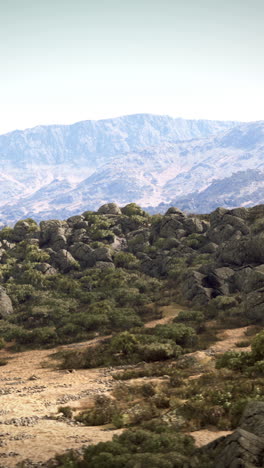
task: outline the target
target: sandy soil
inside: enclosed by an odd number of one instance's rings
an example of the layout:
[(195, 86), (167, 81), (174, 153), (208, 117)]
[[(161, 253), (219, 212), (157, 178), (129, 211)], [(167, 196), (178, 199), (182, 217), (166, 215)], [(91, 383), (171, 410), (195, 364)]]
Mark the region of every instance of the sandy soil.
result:
[[(72, 349), (90, 345), (103, 339), (104, 337), (88, 342), (69, 345), (50, 350), (36, 350), (17, 353), (12, 353), (7, 350), (0, 350), (0, 358), (8, 358), (8, 364), (0, 368), (0, 395), (1, 399), (0, 416), (0, 468), (14, 467), (19, 461), (29, 459), (36, 463), (44, 462), (52, 457), (57, 453), (61, 453), (69, 449), (78, 449), (84, 446), (101, 441), (111, 440), (114, 434), (118, 434), (122, 430), (108, 430), (104, 427), (90, 427), (79, 425), (72, 421), (66, 420), (58, 415), (58, 407), (69, 405), (77, 410), (89, 406), (93, 397), (97, 394), (110, 392), (115, 384), (110, 371), (106, 369), (79, 370), (72, 372), (56, 369), (56, 361), (50, 359), (51, 355), (62, 349)], [(219, 334), (220, 341), (209, 348), (209, 350), (192, 353), (202, 360), (213, 359), (214, 355), (232, 349), (236, 349), (235, 343), (244, 339), (246, 327), (237, 329), (227, 330)], [(152, 327), (158, 324), (169, 323), (184, 307), (175, 304), (163, 307), (164, 318), (150, 322), (145, 326)], [(222, 431), (204, 430), (192, 433), (199, 446), (207, 443), (222, 435)]]
[[(62, 418), (58, 420), (58, 407), (70, 405), (77, 409), (88, 405), (94, 394), (110, 392), (113, 384), (112, 378), (107, 370), (78, 370), (72, 373), (67, 371), (43, 367), (43, 363), (48, 359), (50, 355), (62, 348), (54, 350), (28, 351), (22, 353), (10, 354), (2, 350), (0, 354), (1, 358), (7, 356), (10, 360), (6, 366), (0, 368), (0, 393), (1, 399), (0, 422), (0, 465), (4, 467), (14, 467), (17, 462), (28, 458), (35, 462), (44, 461), (53, 457), (56, 453), (60, 453), (70, 448), (76, 449), (91, 443), (110, 440), (115, 432), (120, 434), (120, 430), (108, 431), (103, 427), (89, 427), (70, 423)], [(36, 380), (31, 380), (34, 375)]]
[(200, 430), (192, 432), (190, 434), (195, 440), (195, 444), (197, 447), (201, 447), (208, 444), (218, 438), (224, 436), (226, 436), (232, 433), (232, 431), (222, 431), (215, 429), (202, 429), (204, 430)]
[(187, 308), (183, 306), (176, 304), (172, 304), (170, 305), (161, 307), (161, 309), (163, 316), (161, 319), (153, 320), (144, 325), (147, 328), (153, 328), (157, 325), (170, 323), (179, 313), (179, 312), (183, 310), (187, 310)]

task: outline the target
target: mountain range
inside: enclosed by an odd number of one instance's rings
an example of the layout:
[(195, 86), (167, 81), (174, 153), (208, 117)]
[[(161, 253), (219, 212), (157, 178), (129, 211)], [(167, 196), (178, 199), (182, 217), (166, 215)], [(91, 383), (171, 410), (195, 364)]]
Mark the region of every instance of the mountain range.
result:
[(17, 130), (0, 136), (0, 178), (1, 182), (0, 221), (2, 225), (11, 224), (19, 218), (32, 217), (37, 220), (52, 218), (65, 218), (77, 212), (96, 209), (101, 205), (110, 201), (120, 205), (135, 201), (151, 212), (162, 212), (170, 205), (175, 205), (184, 210), (196, 212), (208, 212), (220, 205), (229, 208), (240, 206), (250, 206), (262, 202), (264, 197), (264, 121), (245, 123), (229, 121), (188, 120), (148, 114), (139, 114), (104, 120), (79, 122), (72, 125), (39, 126), (31, 129)]

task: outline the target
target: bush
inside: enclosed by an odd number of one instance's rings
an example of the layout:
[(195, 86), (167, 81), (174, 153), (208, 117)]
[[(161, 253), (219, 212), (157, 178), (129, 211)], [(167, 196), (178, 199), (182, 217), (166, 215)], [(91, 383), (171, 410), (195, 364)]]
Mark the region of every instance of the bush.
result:
[(252, 357), (251, 353), (243, 352), (228, 351), (218, 358), (216, 362), (216, 368), (218, 369), (224, 367), (229, 368), (227, 369), (242, 371), (252, 364)]
[(114, 264), (118, 267), (130, 269), (136, 268), (139, 264), (139, 260), (131, 253), (121, 251), (121, 252), (116, 253), (114, 257)]
[(61, 413), (62, 413), (65, 418), (69, 418), (69, 419), (71, 418), (73, 413), (71, 408), (69, 406), (65, 406), (65, 407), (62, 406), (58, 408), (58, 412)]
[(212, 300), (210, 304), (210, 308), (214, 308), (217, 310), (227, 310), (237, 306), (237, 302), (235, 298), (231, 296), (218, 296)]
[(257, 336), (253, 339), (252, 346), (252, 355), (255, 361), (259, 361), (264, 359), (264, 331), (263, 331), (256, 335)]
[(135, 335), (132, 334), (128, 332), (124, 332), (120, 334), (111, 339), (110, 350), (114, 353), (121, 353), (125, 355), (129, 355), (134, 353), (137, 349), (138, 345), (138, 341)]
[(150, 331), (154, 334), (162, 338), (163, 338), (175, 341), (175, 343), (184, 347), (188, 347), (194, 346), (197, 342), (197, 336), (195, 330), (192, 328), (182, 324), (172, 324), (168, 325), (158, 325)]
[(123, 214), (130, 217), (136, 215), (141, 216), (143, 217), (148, 216), (146, 212), (139, 207), (136, 203), (129, 203), (131, 204), (127, 204), (125, 207), (121, 208), (122, 214)]
[(173, 321), (174, 323), (181, 322), (189, 322), (193, 321), (194, 322), (201, 323), (205, 321), (205, 317), (203, 312), (199, 311), (189, 310), (182, 310), (184, 311), (180, 311), (178, 315)]
[(78, 421), (91, 426), (104, 425), (112, 422), (112, 420), (118, 411), (115, 401), (108, 397), (104, 395), (98, 395), (95, 399), (95, 407), (80, 413), (75, 419)]
[(157, 343), (152, 343), (148, 345), (140, 346), (138, 349), (139, 353), (143, 360), (149, 362), (169, 359), (171, 358), (180, 356), (182, 349), (178, 346), (173, 343), (161, 343), (155, 342)]

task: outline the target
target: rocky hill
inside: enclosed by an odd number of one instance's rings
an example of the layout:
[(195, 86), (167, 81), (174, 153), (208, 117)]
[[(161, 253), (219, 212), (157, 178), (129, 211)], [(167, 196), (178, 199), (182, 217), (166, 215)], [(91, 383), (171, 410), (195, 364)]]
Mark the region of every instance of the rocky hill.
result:
[[(264, 405), (254, 405), (262, 402), (264, 393), (263, 370), (264, 349), (263, 341), (264, 293), (264, 205), (232, 209), (218, 208), (207, 215), (189, 215), (171, 206), (164, 215), (149, 215), (133, 202), (123, 208), (111, 203), (63, 220), (50, 220), (37, 223), (31, 218), (19, 221), (12, 227), (0, 230), (1, 247), (0, 272), (0, 332), (2, 351), (0, 363), (5, 366), (1, 395), (7, 397), (6, 408), (11, 412), (10, 399), (36, 393), (34, 406), (25, 402), (37, 432), (30, 435), (42, 438), (46, 419), (52, 427), (62, 421), (59, 432), (67, 435), (67, 441), (63, 439), (62, 452), (70, 443), (69, 425), (82, 427), (78, 432), (83, 438), (86, 427), (103, 426), (126, 431), (112, 442), (86, 449), (84, 459), (80, 461), (80, 452), (70, 453), (51, 461), (44, 466), (103, 468), (106, 458), (116, 467), (136, 466), (198, 468), (229, 467), (232, 457), (256, 467), (263, 463), (263, 433), (256, 430), (256, 423), (250, 425), (251, 413), (261, 418)], [(21, 381), (7, 389), (5, 382), (18, 366), (24, 366), (23, 356), (9, 353), (56, 347), (56, 360), (45, 364), (53, 369), (49, 377), (46, 371), (41, 372), (42, 385)], [(47, 403), (46, 408), (37, 397), (39, 391), (53, 399), (60, 386), (53, 381), (60, 372), (73, 373), (76, 368), (89, 382), (89, 392), (85, 393), (83, 386), (77, 391), (80, 375), (72, 385), (75, 393)], [(19, 404), (13, 418), (1, 412), (0, 423), (10, 425), (25, 424)], [(103, 376), (92, 383), (85, 372), (104, 367)], [(225, 438), (215, 442), (204, 451), (206, 433), (210, 440), (232, 433)], [(13, 466), (17, 455), (5, 455), (5, 467)], [(110, 374), (112, 383), (98, 395), (90, 389), (109, 383)], [(27, 351), (29, 358), (40, 366), (39, 357), (34, 357), (34, 351)], [(61, 416), (55, 414), (57, 400), (68, 405), (57, 408)], [(38, 461), (47, 460), (47, 450), (43, 456), (38, 451)], [(27, 380), (31, 378), (27, 367), (22, 371)], [(246, 450), (251, 442), (255, 453)], [(230, 444), (236, 445), (236, 451), (230, 452)], [(52, 352), (42, 353), (50, 360)], [(43, 430), (37, 435), (38, 424)], [(38, 439), (31, 444), (39, 447)], [(62, 385), (69, 385), (65, 378)], [(33, 461), (23, 466), (32, 466)]]

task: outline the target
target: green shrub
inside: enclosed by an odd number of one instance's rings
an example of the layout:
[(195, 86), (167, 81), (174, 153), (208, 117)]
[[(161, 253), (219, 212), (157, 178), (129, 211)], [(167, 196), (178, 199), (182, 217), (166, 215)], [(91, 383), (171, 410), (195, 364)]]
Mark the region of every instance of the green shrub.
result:
[(121, 207), (122, 214), (123, 214), (130, 217), (136, 215), (141, 216), (143, 217), (148, 216), (146, 212), (139, 207), (136, 203), (132, 203), (128, 204), (122, 208)]
[(216, 362), (216, 368), (219, 369), (223, 367), (225, 367), (229, 369), (234, 370), (242, 371), (252, 364), (252, 357), (251, 353), (244, 352), (228, 351), (218, 358)]
[(199, 311), (191, 310), (182, 310), (184, 311), (180, 311), (178, 315), (173, 321), (174, 323), (181, 322), (194, 322), (201, 323), (205, 321), (205, 317), (203, 312)]
[(132, 269), (136, 268), (139, 264), (139, 260), (131, 253), (121, 251), (117, 253), (116, 253), (114, 257), (114, 262), (117, 267)]
[(212, 300), (210, 304), (210, 307), (219, 310), (227, 310), (232, 308), (236, 306), (237, 304), (237, 302), (235, 298), (231, 296), (218, 296)]
[(264, 331), (263, 331), (256, 335), (257, 336), (253, 339), (252, 346), (252, 355), (255, 361), (259, 361), (264, 359)]
[(68, 406), (62, 407), (64, 406), (61, 406), (58, 408), (58, 412), (63, 414), (64, 417), (67, 418), (71, 419), (73, 413), (71, 408)]
[(142, 346), (139, 346), (138, 349), (140, 355), (144, 361), (149, 362), (164, 360), (179, 356), (182, 352), (181, 347), (174, 344), (173, 342), (169, 343), (160, 343), (156, 342), (156, 343), (147, 344)]
[(168, 324), (164, 325), (158, 325), (150, 331), (154, 334), (162, 338), (173, 340), (177, 344), (184, 347), (189, 347), (194, 346), (197, 342), (197, 336), (194, 329), (185, 325), (181, 324)]
[(114, 400), (104, 395), (98, 395), (95, 400), (95, 407), (80, 413), (75, 419), (78, 421), (90, 426), (104, 425), (112, 422), (112, 420), (118, 412), (117, 406)]
[(13, 228), (9, 227), (4, 227), (0, 232), (0, 239), (3, 240), (8, 240), (10, 242), (14, 241), (13, 240)]
[(256, 235), (263, 231), (264, 231), (264, 218), (258, 218), (251, 227), (252, 233)]
[(13, 282), (8, 282), (6, 286), (7, 293), (10, 297), (12, 301), (13, 304), (17, 305), (25, 302), (32, 298), (36, 292), (35, 288), (30, 284), (17, 284)]
[(128, 332), (123, 332), (116, 336), (111, 340), (110, 348), (113, 353), (121, 353), (125, 355), (133, 354), (137, 349), (138, 347), (138, 341), (135, 335), (132, 334)]

